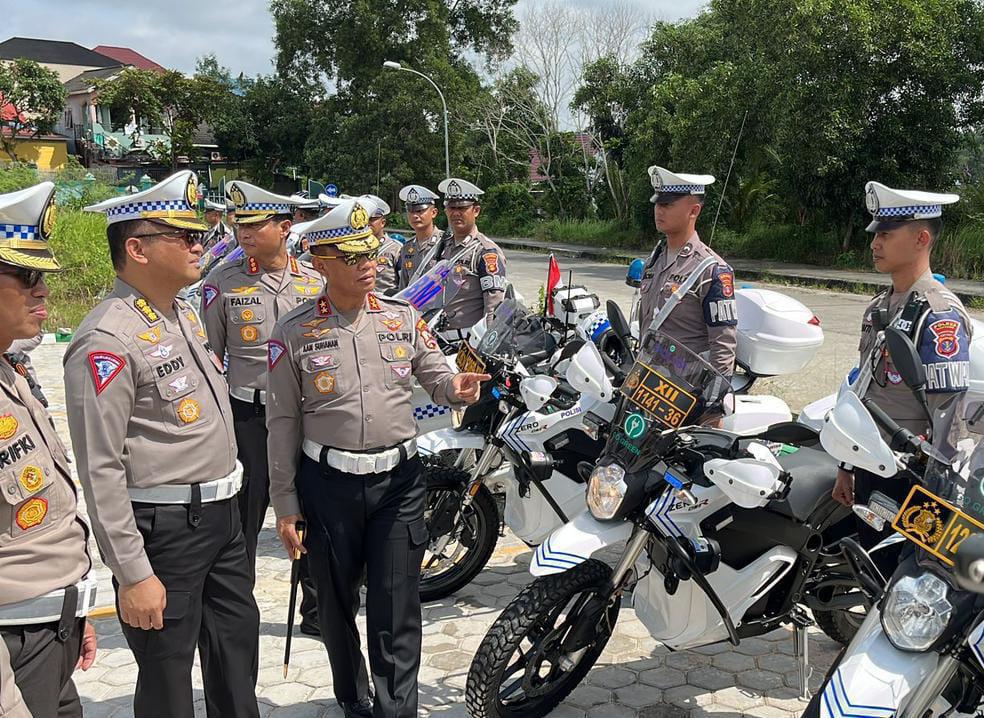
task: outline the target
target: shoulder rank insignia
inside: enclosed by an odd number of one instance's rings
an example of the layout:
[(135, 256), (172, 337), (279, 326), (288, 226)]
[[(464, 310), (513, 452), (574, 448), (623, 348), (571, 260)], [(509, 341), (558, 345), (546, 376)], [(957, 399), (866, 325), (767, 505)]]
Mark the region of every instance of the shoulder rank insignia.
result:
[(160, 321), (160, 317), (156, 311), (148, 301), (143, 297), (139, 297), (134, 300), (133, 304), (137, 311), (144, 317), (148, 324), (153, 324)]
[(98, 351), (89, 353), (88, 359), (93, 378), (95, 383), (96, 395), (98, 396), (125, 367), (125, 360), (118, 356), (109, 352)]

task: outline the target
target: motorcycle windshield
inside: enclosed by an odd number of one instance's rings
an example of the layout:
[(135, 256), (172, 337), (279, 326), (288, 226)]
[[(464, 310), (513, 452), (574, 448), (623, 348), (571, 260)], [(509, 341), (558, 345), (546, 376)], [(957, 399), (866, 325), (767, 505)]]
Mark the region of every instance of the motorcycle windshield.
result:
[(648, 334), (620, 390), (623, 394), (604, 453), (613, 458), (630, 473), (644, 469), (654, 460), (653, 446), (664, 432), (695, 424), (709, 404), (718, 403), (729, 390), (730, 383), (705, 360), (669, 336), (657, 330)]
[(453, 280), (453, 272), (454, 266), (449, 260), (443, 260), (435, 264), (432, 269), (394, 296), (408, 302), (422, 314), (444, 307), (457, 293), (461, 285)]
[(556, 340), (548, 331), (542, 317), (532, 314), (525, 306), (515, 299), (504, 300), (495, 310), (493, 317), (489, 322), (477, 349), (478, 354), (486, 356), (493, 355), (518, 358), (535, 353), (552, 352), (556, 347)]
[(936, 430), (939, 425), (950, 426), (962, 409), (960, 397), (955, 395), (954, 400), (937, 413), (934, 422), (934, 433), (941, 437), (934, 442), (934, 449), (941, 460), (929, 460), (921, 484), (913, 487), (895, 518), (894, 527), (920, 548), (919, 562), (940, 562), (951, 568), (961, 543), (969, 536), (984, 532), (984, 440), (977, 444), (966, 461), (953, 464), (941, 459), (954, 456), (947, 430)]

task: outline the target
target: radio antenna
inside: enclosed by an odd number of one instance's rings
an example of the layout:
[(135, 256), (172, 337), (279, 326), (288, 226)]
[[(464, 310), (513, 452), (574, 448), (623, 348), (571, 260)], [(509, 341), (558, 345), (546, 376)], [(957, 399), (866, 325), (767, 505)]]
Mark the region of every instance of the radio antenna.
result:
[(737, 152), (743, 133), (747, 118), (748, 112), (747, 109), (744, 114), (727, 173), (720, 198), (719, 203), (712, 227), (710, 237), (707, 243), (708, 247), (712, 244), (719, 216), (722, 208), (725, 195), (731, 174), (735, 161)]

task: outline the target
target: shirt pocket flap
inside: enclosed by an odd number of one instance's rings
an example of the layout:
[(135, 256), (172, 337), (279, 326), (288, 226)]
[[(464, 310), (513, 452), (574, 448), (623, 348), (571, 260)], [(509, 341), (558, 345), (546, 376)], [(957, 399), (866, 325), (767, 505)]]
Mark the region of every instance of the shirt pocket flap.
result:
[(391, 344), (387, 343), (380, 343), (380, 350), (383, 359), (389, 362), (402, 362), (406, 363), (411, 361), (414, 354), (412, 346), (408, 344), (396, 343)]
[(229, 316), (233, 324), (238, 325), (259, 324), (265, 321), (266, 316), (266, 312), (263, 306), (254, 305), (245, 307), (229, 307)]
[(305, 372), (318, 372), (329, 369), (335, 369), (339, 366), (337, 357), (335, 355), (326, 354), (322, 355), (316, 355), (305, 357), (302, 362), (302, 366)]
[(199, 386), (200, 380), (198, 375), (190, 371), (185, 372), (160, 379), (158, 379), (156, 385), (161, 398), (164, 402), (169, 402), (187, 395), (191, 393)]

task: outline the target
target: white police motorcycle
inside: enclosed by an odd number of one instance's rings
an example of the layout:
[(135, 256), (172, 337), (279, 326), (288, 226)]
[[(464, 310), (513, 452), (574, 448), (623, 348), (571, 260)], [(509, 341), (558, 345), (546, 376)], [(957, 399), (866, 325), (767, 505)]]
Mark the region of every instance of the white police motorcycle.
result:
[[(904, 538), (909, 545), (878, 606), (871, 610), (856, 636), (829, 671), (822, 688), (803, 713), (807, 716), (912, 716), (979, 715), (984, 707), (984, 506), (984, 443), (970, 453), (946, 446), (949, 422), (962, 411), (959, 394), (933, 416), (933, 444), (896, 425), (873, 401), (860, 399), (851, 391), (843, 391), (826, 419), (820, 438), (825, 449), (840, 460), (888, 478), (898, 470), (918, 478), (901, 506), (876, 491), (867, 506), (855, 506), (856, 513), (878, 530), (890, 523), (898, 533), (889, 540)], [(887, 328), (884, 337), (893, 363), (905, 383), (925, 405), (925, 371), (911, 340), (897, 328)]]
[[(824, 630), (837, 625), (834, 617), (867, 602), (839, 548), (839, 539), (853, 531), (853, 516), (830, 497), (838, 464), (817, 448), (817, 432), (789, 421), (749, 436), (694, 425), (707, 408), (723, 400), (728, 384), (706, 361), (658, 330), (648, 334), (621, 388), (622, 397), (604, 451), (587, 478), (587, 509), (548, 537), (536, 550), (530, 568), (536, 579), (513, 600), (489, 629), (472, 662), (466, 685), (466, 703), (472, 718), (545, 716), (577, 686), (601, 653), (614, 630), (623, 596), (631, 595), (634, 611), (655, 639), (674, 651), (764, 634), (782, 625), (794, 625), (803, 685), (806, 677), (806, 628), (813, 623), (807, 609)], [(623, 545), (614, 566), (594, 557), (600, 550)]]

